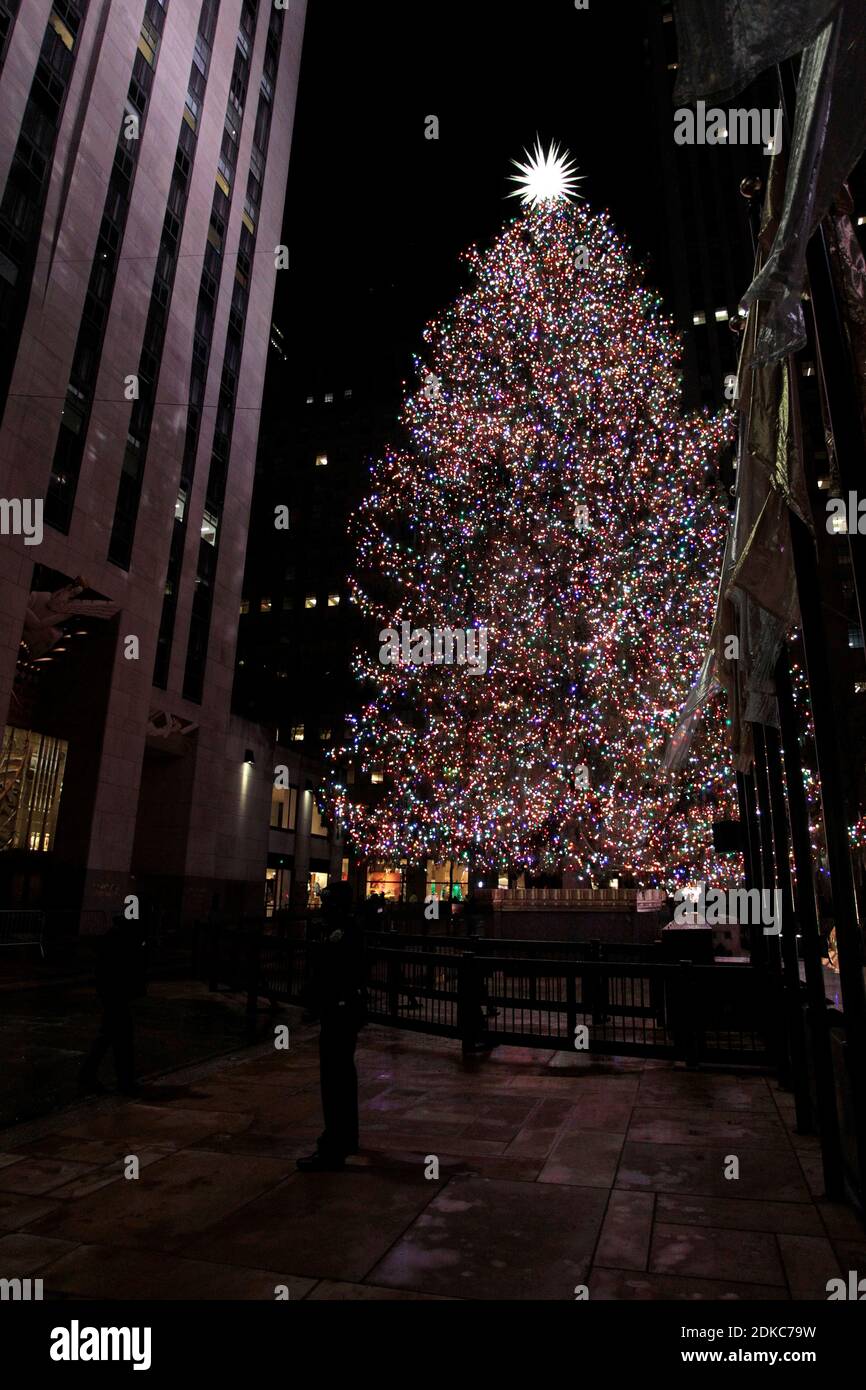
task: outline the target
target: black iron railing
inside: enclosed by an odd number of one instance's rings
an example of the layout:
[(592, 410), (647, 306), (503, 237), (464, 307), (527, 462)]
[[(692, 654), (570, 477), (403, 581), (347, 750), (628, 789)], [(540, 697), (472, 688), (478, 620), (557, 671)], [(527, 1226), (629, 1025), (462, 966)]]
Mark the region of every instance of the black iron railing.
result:
[[(366, 1011), (370, 1022), (461, 1039), (466, 1048), (507, 1044), (618, 1055), (647, 1055), (698, 1062), (771, 1065), (773, 995), (764, 969), (738, 964), (702, 965), (611, 958), (618, 952), (607, 942), (600, 952), (575, 943), (531, 943), (556, 952), (556, 958), (517, 956), (516, 948), (530, 943), (479, 941), (467, 946), (453, 938), (414, 940), (409, 948), (383, 943), (377, 934), (366, 939)], [(243, 929), (208, 930), (202, 961), (206, 978), (246, 992), (250, 1035), (254, 1038), (259, 1000), (311, 1005), (308, 989), (315, 940), (262, 931), (252, 922)], [(630, 945), (622, 949), (633, 956), (649, 949)]]

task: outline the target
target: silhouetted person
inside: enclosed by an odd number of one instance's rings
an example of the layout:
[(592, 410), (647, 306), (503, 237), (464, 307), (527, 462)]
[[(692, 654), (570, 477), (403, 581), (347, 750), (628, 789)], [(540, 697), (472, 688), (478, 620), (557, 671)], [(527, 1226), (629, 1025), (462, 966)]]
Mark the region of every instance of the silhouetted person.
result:
[(125, 1094), (135, 1094), (137, 1090), (134, 1063), (132, 1001), (146, 993), (146, 954), (141, 923), (127, 920), (121, 915), (113, 917), (112, 926), (97, 942), (96, 988), (102, 1011), (100, 1029), (81, 1070), (80, 1089), (85, 1092), (101, 1092), (105, 1090), (99, 1080), (98, 1069), (107, 1052), (112, 1050), (119, 1090)]
[(321, 1021), (319, 1044), (321, 1096), (325, 1127), (317, 1142), (316, 1152), (296, 1162), (300, 1171), (336, 1171), (344, 1167), (346, 1157), (358, 1151), (358, 1087), (354, 1056), (358, 1033), (365, 1017), (364, 988), (363, 934), (351, 911), (351, 887), (347, 882), (330, 885), (322, 894), (322, 909), (325, 919), (322, 941), (311, 947), (314, 957), (310, 994), (311, 1002)]

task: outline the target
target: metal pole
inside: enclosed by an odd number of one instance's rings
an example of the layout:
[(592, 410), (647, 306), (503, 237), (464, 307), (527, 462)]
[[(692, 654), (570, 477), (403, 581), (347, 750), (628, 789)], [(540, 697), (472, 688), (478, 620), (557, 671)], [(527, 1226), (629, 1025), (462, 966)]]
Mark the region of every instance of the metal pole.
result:
[(820, 945), (820, 931), (815, 899), (814, 878), (808, 812), (802, 778), (802, 768), (787, 651), (783, 648), (776, 667), (775, 676), (791, 830), (791, 839), (796, 875), (795, 890), (801, 952), (805, 968), (808, 1022), (815, 1079), (817, 1117), (826, 1195), (833, 1200), (839, 1200), (844, 1194), (842, 1158)]
[(748, 823), (748, 807), (746, 798), (745, 779), (745, 774), (737, 770), (736, 775), (736, 781), (740, 822), (741, 845), (744, 869), (744, 879), (747, 890), (751, 890), (755, 886), (752, 867), (751, 846), (751, 840)]
[[(768, 999), (770, 1010), (773, 1042), (777, 1061), (780, 1085), (786, 1089), (792, 1087), (792, 1069), (784, 1021), (784, 1003), (781, 976), (779, 942), (777, 937), (764, 935), (760, 921), (752, 927), (753, 937), (760, 955), (760, 962), (767, 967)], [(773, 853), (772, 819), (768, 779), (764, 725), (753, 723), (752, 727), (755, 755), (755, 779), (759, 812), (763, 890), (768, 893), (774, 890), (777, 882)]]
[(797, 925), (795, 917), (789, 854), (788, 822), (783, 781), (779, 731), (771, 726), (765, 726), (764, 732), (776, 867), (781, 905), (781, 933), (778, 939), (781, 952), (785, 1028), (791, 1069), (791, 1086), (794, 1094), (797, 1131), (803, 1133), (815, 1132), (808, 1086), (804, 1021), (800, 998), (801, 993), (797, 947)]

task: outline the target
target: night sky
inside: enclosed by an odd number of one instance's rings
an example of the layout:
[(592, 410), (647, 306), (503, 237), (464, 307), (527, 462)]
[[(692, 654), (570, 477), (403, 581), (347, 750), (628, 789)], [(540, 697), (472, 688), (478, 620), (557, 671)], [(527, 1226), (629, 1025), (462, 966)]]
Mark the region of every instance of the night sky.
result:
[[(291, 270), (279, 278), (275, 316), (288, 341), (298, 391), (366, 385), (374, 394), (396, 399), (426, 321), (446, 308), (469, 280), (459, 253), (475, 241), (486, 245), (520, 201), (506, 197), (515, 159), (539, 137), (565, 145), (586, 177), (580, 191), (594, 210), (606, 206), (637, 255), (648, 263), (648, 279), (665, 293), (664, 228), (654, 214), (658, 202), (653, 115), (649, 107), (644, 35), (647, 8), (642, 0), (592, 0), (589, 11), (576, 11), (572, 0), (538, 0), (521, 10), (472, 0), (440, 0), (435, 6), (385, 0), (373, 6), (309, 2), (288, 191), (285, 238), (290, 248)], [(439, 116), (439, 141), (424, 139), (425, 116)]]

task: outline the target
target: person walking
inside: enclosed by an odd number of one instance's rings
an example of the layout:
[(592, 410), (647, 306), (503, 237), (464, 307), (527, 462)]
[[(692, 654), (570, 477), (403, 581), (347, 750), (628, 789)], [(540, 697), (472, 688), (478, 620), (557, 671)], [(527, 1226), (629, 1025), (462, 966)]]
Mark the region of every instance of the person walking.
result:
[(323, 940), (310, 948), (314, 955), (310, 997), (321, 1023), (319, 1042), (321, 1094), (324, 1124), (315, 1152), (296, 1161), (301, 1172), (340, 1171), (345, 1165), (346, 1157), (357, 1152), (359, 1143), (358, 1084), (354, 1057), (358, 1034), (365, 1020), (364, 983), (364, 940), (360, 926), (352, 912), (351, 887), (348, 883), (334, 883), (322, 892), (322, 909), (324, 920)]
[(140, 922), (126, 920), (122, 914), (113, 916), (111, 929), (99, 939), (97, 946), (96, 989), (102, 1012), (99, 1031), (82, 1066), (79, 1081), (79, 1089), (82, 1094), (103, 1093), (106, 1089), (99, 1080), (99, 1068), (107, 1052), (112, 1050), (119, 1091), (127, 1096), (137, 1094), (134, 1060), (134, 1022), (131, 1003), (146, 993), (146, 945)]

